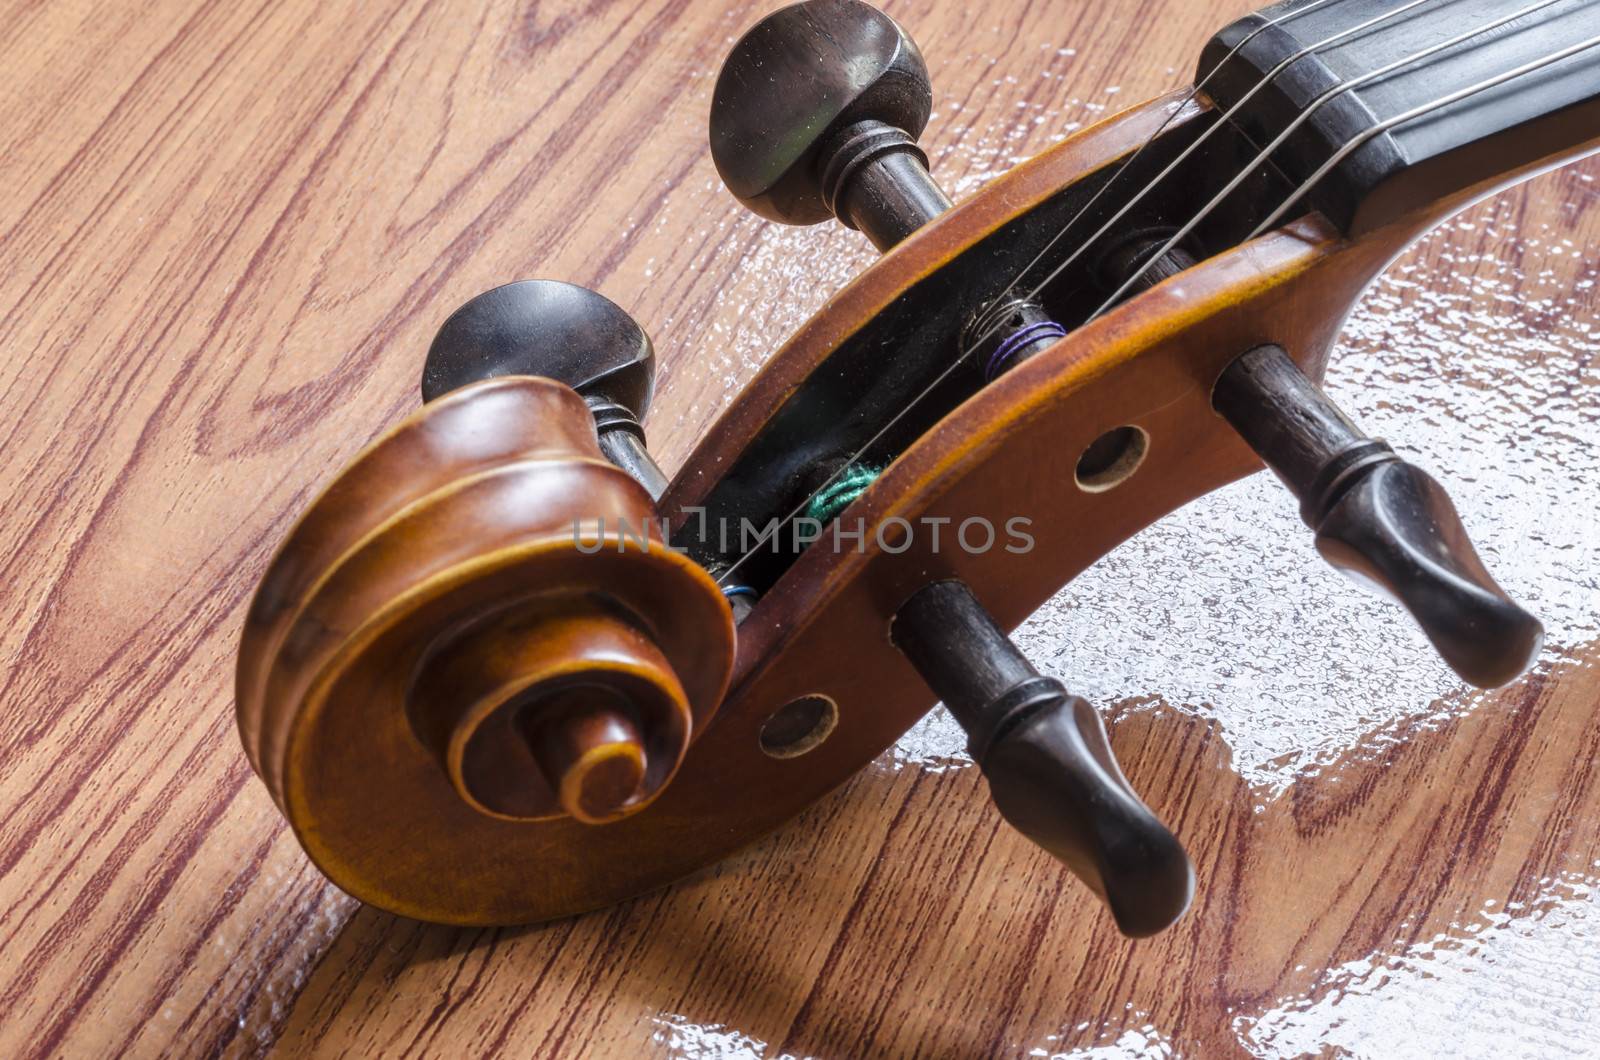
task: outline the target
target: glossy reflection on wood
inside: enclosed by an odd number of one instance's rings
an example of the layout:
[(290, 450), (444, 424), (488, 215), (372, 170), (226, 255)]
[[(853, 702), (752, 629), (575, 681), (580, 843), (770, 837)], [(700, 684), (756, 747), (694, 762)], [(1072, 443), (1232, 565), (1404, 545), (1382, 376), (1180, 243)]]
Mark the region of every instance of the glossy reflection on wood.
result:
[[(250, 591), (299, 510), (354, 452), (416, 408), (415, 371), (441, 318), (464, 299), (512, 276), (562, 275), (623, 301), (659, 341), (665, 372), (649, 423), (653, 449), (674, 469), (753, 366), (875, 254), (858, 233), (763, 228), (719, 187), (704, 144), (709, 80), (731, 37), (768, 8), (664, 3), (594, 13), (557, 5), (447, 8), (398, 1), (363, 5), (121, 5), (87, 18), (71, 4), (0, 11), (8, 80), (1, 99), (4, 342), (4, 437), (4, 805), (0, 831), (0, 1043), (7, 1054), (311, 1051), (550, 1055), (1012, 1055), (1155, 1041), (1204, 1056), (1253, 1052), (1239, 1019), (1305, 995), (1352, 962), (1387, 961), (1438, 936), (1465, 946), (1486, 902), (1520, 925), (1543, 915), (1551, 884), (1600, 859), (1596, 644), (1566, 642), (1562, 665), (1504, 691), (1379, 727), (1272, 797), (1236, 774), (1227, 730), (1156, 698), (1119, 703), (1108, 728), (1132, 784), (1185, 841), (1198, 866), (1195, 905), (1175, 933), (1129, 944), (1060, 866), (997, 821), (976, 770), (876, 766), (763, 842), (691, 881), (602, 913), (523, 930), (440, 929), (356, 907), (310, 865), (239, 752), (230, 710), (233, 658)], [(889, 6), (915, 28), (945, 104), (923, 140), (955, 198), (1104, 105), (1173, 88), (1207, 34), (1251, 5), (1150, 3)], [(1518, 271), (1572, 288), (1590, 277), (1582, 260), (1517, 244), (1478, 211), (1456, 245), (1438, 240), (1405, 259), (1406, 281), (1445, 286), (1491, 277), (1510, 318), (1551, 326)], [(1593, 165), (1513, 193), (1508, 214), (1556, 246), (1600, 240)], [(1543, 347), (1494, 337), (1461, 342), (1503, 360), (1510, 395)], [(1492, 427), (1530, 447), (1561, 444), (1506, 412)], [(1328, 711), (1368, 712), (1330, 694)]]

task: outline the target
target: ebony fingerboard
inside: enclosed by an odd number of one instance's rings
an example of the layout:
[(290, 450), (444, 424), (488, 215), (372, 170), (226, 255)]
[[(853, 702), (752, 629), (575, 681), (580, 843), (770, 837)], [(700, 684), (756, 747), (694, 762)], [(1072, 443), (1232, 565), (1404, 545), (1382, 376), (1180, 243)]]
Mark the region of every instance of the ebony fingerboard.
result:
[[(1313, 180), (1301, 208), (1317, 208), (1348, 233), (1371, 230), (1414, 210), (1562, 155), (1600, 136), (1600, 46), (1585, 48), (1494, 85), (1471, 91), (1600, 36), (1600, 1), (1561, 0), (1533, 9), (1535, 0), (1432, 0), (1412, 6), (1407, 0), (1290, 0), (1239, 20), (1214, 37), (1203, 53), (1196, 76), (1206, 93), (1246, 135), (1264, 149), (1298, 122), (1298, 128), (1272, 151), (1271, 162), (1297, 187)], [(1352, 142), (1360, 144), (1318, 178), (1317, 174)]]

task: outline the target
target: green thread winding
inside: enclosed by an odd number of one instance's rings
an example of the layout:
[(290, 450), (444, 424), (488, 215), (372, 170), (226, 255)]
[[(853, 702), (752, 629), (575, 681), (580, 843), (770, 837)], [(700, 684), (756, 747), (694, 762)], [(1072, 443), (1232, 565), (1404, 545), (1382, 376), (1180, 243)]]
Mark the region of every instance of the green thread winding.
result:
[(812, 497), (806, 508), (805, 517), (825, 525), (833, 520), (866, 491), (883, 470), (866, 466), (852, 466), (844, 471), (831, 483)]

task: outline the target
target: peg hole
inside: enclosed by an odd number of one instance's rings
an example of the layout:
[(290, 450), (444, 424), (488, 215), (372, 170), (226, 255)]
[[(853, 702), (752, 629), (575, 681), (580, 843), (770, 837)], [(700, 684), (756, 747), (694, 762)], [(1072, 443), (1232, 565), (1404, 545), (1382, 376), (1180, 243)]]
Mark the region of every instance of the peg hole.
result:
[(1076, 483), (1082, 490), (1092, 493), (1104, 492), (1116, 487), (1133, 475), (1147, 454), (1149, 441), (1147, 433), (1137, 426), (1124, 425), (1105, 432), (1087, 447), (1080, 457), (1075, 470)]
[(836, 702), (824, 695), (814, 694), (795, 699), (772, 714), (763, 725), (759, 737), (761, 750), (770, 757), (784, 759), (797, 757), (812, 751), (827, 739), (837, 725), (839, 713)]

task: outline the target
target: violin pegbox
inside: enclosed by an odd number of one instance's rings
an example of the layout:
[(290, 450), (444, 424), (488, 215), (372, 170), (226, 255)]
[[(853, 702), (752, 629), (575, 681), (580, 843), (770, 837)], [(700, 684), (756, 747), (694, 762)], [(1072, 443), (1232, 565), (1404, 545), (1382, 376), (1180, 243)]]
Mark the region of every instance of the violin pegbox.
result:
[[(887, 251), (951, 207), (915, 144), (931, 111), (931, 86), (923, 56), (908, 34), (886, 14), (859, 0), (805, 0), (768, 15), (735, 44), (718, 79), (711, 115), (711, 146), (718, 168), (734, 196), (761, 215), (790, 224), (811, 224), (833, 215)], [(1409, 610), (1446, 662), (1467, 682), (1492, 688), (1524, 672), (1543, 643), (1541, 624), (1500, 590), (1479, 559), (1446, 493), (1437, 482), (1358, 430), (1284, 352), (1271, 346), (1241, 353), (1215, 385), (1214, 406), (1300, 499), (1320, 551), (1333, 565), (1395, 598)], [(988, 381), (1048, 348), (1068, 333), (1033, 296), (1008, 289), (1004, 296), (973, 309), (960, 346), (982, 364)], [(1162, 228), (1156, 234), (1106, 232), (1098, 272), (1114, 301), (1136, 295), (1194, 266), (1195, 260)]]
[[(738, 40), (718, 76), (710, 120), (711, 153), (727, 187), (742, 203), (763, 217), (789, 224), (814, 224), (832, 217), (864, 234), (887, 253), (952, 207), (916, 144), (932, 109), (931, 83), (921, 52), (908, 34), (886, 14), (859, 0), (806, 0), (771, 13)], [(1181, 844), (1127, 785), (1094, 708), (1033, 668), (963, 582), (941, 578), (911, 596), (894, 614), (890, 638), (949, 708), (969, 737), (969, 750), (986, 775), (998, 811), (1018, 830), (1064, 864), (1106, 902), (1122, 932), (1134, 936), (1156, 934), (1187, 909), (1193, 891), (1193, 872)], [(990, 380), (1056, 342), (1066, 332), (1026, 293), (1011, 292), (973, 311), (964, 336)]]
[[(313, 503), (276, 554), (249, 611), (238, 671), (239, 723), (250, 758), (311, 855), (342, 887), (433, 918), (461, 921), (482, 897), (467, 882), (446, 880), (420, 851), (444, 849), (460, 837), (551, 820), (598, 824), (635, 814), (657, 798), (722, 699), (732, 664), (733, 628), (729, 607), (709, 574), (662, 542), (650, 487), (605, 458), (608, 449), (648, 462), (639, 425), (652, 389), (653, 353), (641, 329), (598, 294), (564, 284), (535, 281), (501, 287), (469, 302), (445, 323), (429, 354), (422, 387), (428, 403), (363, 452)], [(415, 872), (398, 888), (391, 857), (380, 880), (369, 876), (370, 851), (410, 848)]]
[[(916, 234), (943, 225), (951, 206), (915, 144), (931, 109), (931, 84), (921, 52), (899, 24), (861, 0), (806, 0), (768, 15), (736, 43), (718, 78), (709, 125), (713, 158), (731, 192), (757, 214), (788, 224), (812, 224), (833, 216), (890, 254), (913, 255)], [(1193, 878), (1180, 844), (1126, 786), (1089, 706), (1032, 669), (961, 580), (937, 577), (901, 601), (893, 617), (891, 639), (961, 724), (1003, 816), (1103, 895), (1126, 934), (1147, 934), (1170, 924), (1187, 905)], [(1542, 630), (1488, 576), (1441, 486), (1351, 425), (1289, 355), (1276, 347), (1240, 347), (1206, 354), (1225, 367), (1211, 395), (1213, 407), (1300, 498), (1320, 550), (1334, 565), (1377, 584), (1408, 607), (1447, 662), (1473, 684), (1498, 685), (1522, 673), (1538, 649)], [(1082, 329), (1107, 312), (1196, 266), (1185, 241), (1208, 212), (1209, 189), (1191, 206), (1174, 196), (1161, 211), (1132, 212), (1149, 189), (1119, 185), (1116, 179), (1144, 149), (1102, 172), (1112, 173), (1033, 262), (1037, 263), (1095, 205), (1106, 220), (1097, 233), (1086, 227), (1057, 257), (1083, 258), (1094, 283), (1105, 290), (1098, 309), (1067, 322)], [(1020, 291), (1016, 275), (998, 297), (972, 306), (956, 347), (962, 359), (979, 352), (986, 385), (1070, 336), (1039, 299), (1049, 281)], [(926, 331), (917, 347), (897, 356), (952, 356), (942, 335), (929, 343)], [(1189, 129), (1190, 147), (1169, 149), (1171, 173), (1211, 135)], [(1245, 231), (1258, 219), (1247, 204), (1225, 227)], [(1200, 93), (1198, 87), (1151, 137), (1159, 137)], [(1118, 454), (1129, 427), (1104, 434)], [(950, 253), (929, 236), (930, 258)], [(1261, 158), (1228, 187), (1236, 187), (1266, 160)], [(1243, 141), (1217, 156), (1250, 150)], [(1084, 459), (1099, 460), (1095, 442)]]

